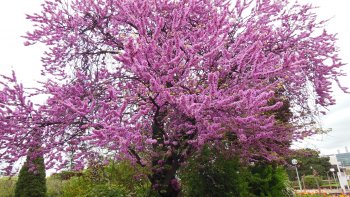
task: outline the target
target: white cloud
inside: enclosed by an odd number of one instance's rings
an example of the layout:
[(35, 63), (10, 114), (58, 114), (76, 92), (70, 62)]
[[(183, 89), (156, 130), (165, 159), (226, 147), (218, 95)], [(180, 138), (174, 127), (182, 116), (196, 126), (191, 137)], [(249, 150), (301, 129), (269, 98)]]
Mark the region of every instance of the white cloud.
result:
[[(316, 148), (320, 150), (322, 154), (332, 154), (337, 153), (337, 150), (344, 152), (344, 147), (346, 146), (350, 147), (350, 94), (344, 94), (335, 84), (333, 87), (334, 95), (337, 101), (336, 105), (329, 108), (328, 114), (322, 118), (322, 124), (324, 128), (332, 128), (332, 132), (324, 135), (320, 135), (309, 138), (302, 143), (295, 145), (300, 148), (303, 147)], [(301, 3), (307, 2), (319, 7), (315, 10), (320, 19), (332, 19), (327, 23), (326, 30), (332, 33), (337, 33), (338, 40), (337, 45), (340, 51), (339, 53), (344, 63), (348, 63), (343, 70), (349, 75), (350, 75), (350, 34), (350, 23), (348, 22), (350, 18), (350, 13), (348, 9), (350, 5), (350, 1), (344, 0), (300, 0)], [(341, 82), (343, 86), (350, 87), (350, 76), (341, 77)]]

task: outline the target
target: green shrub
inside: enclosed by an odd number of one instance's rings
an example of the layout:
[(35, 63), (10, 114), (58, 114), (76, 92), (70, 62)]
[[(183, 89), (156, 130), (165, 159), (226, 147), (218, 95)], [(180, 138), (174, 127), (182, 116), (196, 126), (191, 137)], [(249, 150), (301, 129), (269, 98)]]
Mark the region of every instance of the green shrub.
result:
[(99, 196), (108, 197), (119, 197), (126, 196), (128, 193), (127, 189), (123, 188), (122, 186), (116, 185), (109, 185), (106, 184), (102, 185), (97, 185), (91, 188), (86, 195), (86, 197), (101, 197)]
[(145, 185), (137, 186), (136, 186), (132, 192), (128, 194), (131, 196), (136, 197), (143, 197), (148, 196), (157, 197), (158, 195), (159, 194), (155, 191), (151, 190), (151, 185), (149, 184), (143, 184)]
[(96, 184), (101, 184), (118, 185), (126, 189), (131, 192), (136, 192), (136, 190), (141, 190), (146, 188), (150, 188), (150, 184), (148, 178), (146, 177), (147, 171), (143, 168), (135, 164), (135, 166), (129, 162), (125, 161), (116, 162), (112, 161), (109, 165), (105, 166), (106, 165), (96, 165), (88, 168), (84, 173), (84, 177), (90, 181)]
[[(34, 159), (32, 159), (28, 156), (26, 161), (23, 165), (20, 171), (16, 185), (15, 192), (15, 197), (45, 197), (46, 195), (47, 190), (46, 185), (46, 176), (45, 169), (44, 160), (42, 156), (40, 156)], [(33, 165), (33, 170), (29, 170), (31, 165)]]
[(51, 177), (58, 180), (68, 180), (73, 177), (78, 177), (83, 175), (83, 173), (82, 172), (72, 171), (60, 171), (62, 172), (52, 174)]
[(225, 158), (224, 155), (212, 150), (208, 147), (205, 147), (200, 154), (190, 160), (187, 166), (183, 166), (185, 167), (180, 170), (180, 177), (184, 195), (187, 196), (238, 196), (248, 196), (248, 186), (245, 177), (247, 174), (245, 168), (240, 168), (238, 158)]
[[(138, 197), (148, 196), (150, 191), (150, 184), (145, 174), (146, 172), (140, 167), (133, 165), (128, 162), (111, 162), (108, 166), (96, 164), (91, 166), (86, 170), (82, 172), (78, 173), (68, 172), (58, 173), (54, 175), (54, 179), (58, 179), (63, 181), (63, 185), (61, 193), (63, 197), (84, 196), (84, 197), (91, 196), (134, 196)], [(70, 177), (66, 180), (61, 180), (67, 178), (61, 178), (63, 177)]]
[[(73, 177), (70, 179), (63, 182), (62, 193), (60, 196), (65, 197), (97, 197), (102, 196), (107, 197), (111, 196), (115, 197), (120, 196), (130, 196), (141, 197), (148, 196), (150, 190), (150, 186), (146, 185), (136, 186), (131, 187), (134, 189), (130, 189), (125, 187), (126, 183), (110, 183), (112, 182), (96, 183), (92, 182), (85, 176), (81, 177)], [(129, 184), (130, 182), (133, 180), (129, 180)], [(134, 182), (137, 183), (137, 181)]]
[[(307, 189), (317, 189), (319, 188), (317, 187), (322, 185), (322, 180), (321, 178), (317, 176), (310, 175), (308, 176), (304, 176), (304, 180), (305, 186)], [(317, 185), (318, 184), (320, 185)]]
[(47, 191), (47, 196), (50, 197), (55, 197), (62, 196), (63, 185), (66, 181), (58, 179), (58, 178), (54, 176), (51, 176), (46, 179)]
[(72, 177), (72, 178), (64, 182), (62, 188), (62, 197), (73, 197), (84, 196), (91, 188), (92, 187), (90, 182), (82, 177)]
[(15, 187), (17, 179), (17, 177), (0, 177), (0, 197), (10, 197), (14, 196)]
[(288, 179), (288, 176), (286, 172), (282, 167), (264, 164), (249, 167), (250, 176), (248, 176), (248, 183), (250, 190), (250, 194), (253, 196), (267, 197), (284, 196), (292, 196), (292, 188), (290, 183)]
[(190, 160), (188, 164), (181, 169), (179, 174), (181, 181), (184, 196), (218, 196), (223, 197), (227, 196), (244, 197), (280, 197), (292, 196), (292, 188), (290, 185), (286, 171), (282, 168), (271, 164), (242, 165), (237, 157), (232, 157), (226, 156), (220, 151), (206, 146), (201, 153)]

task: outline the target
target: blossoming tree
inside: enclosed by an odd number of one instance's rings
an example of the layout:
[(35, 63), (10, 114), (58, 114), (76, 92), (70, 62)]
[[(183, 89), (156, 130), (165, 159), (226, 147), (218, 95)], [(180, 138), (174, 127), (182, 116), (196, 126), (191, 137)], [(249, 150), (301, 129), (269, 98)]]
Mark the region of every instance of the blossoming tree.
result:
[[(47, 103), (37, 106), (28, 101), (21, 85), (16, 82), (15, 77), (4, 77), (14, 85), (4, 84), (1, 93), (0, 134), (0, 159), (9, 162), (9, 171), (18, 158), (27, 154), (26, 150), (34, 145), (45, 156), (47, 168), (63, 168), (68, 162), (67, 153), (74, 152), (73, 159), (75, 168), (81, 169), (87, 161), (101, 155), (108, 159), (129, 159), (153, 170), (149, 177), (153, 189), (163, 196), (177, 196), (180, 189), (176, 173), (185, 160), (207, 143), (216, 144), (230, 136), (231, 144), (228, 148), (248, 161), (260, 158), (275, 160), (288, 148), (285, 143), (313, 134), (311, 115), (318, 115), (323, 107), (336, 104), (330, 93), (332, 81), (338, 82), (338, 77), (344, 75), (340, 69), (343, 65), (337, 55), (335, 36), (323, 30), (324, 21), (317, 21), (310, 5), (289, 4), (287, 0), (254, 0), (250, 1), (200, 0), (48, 0), (42, 5), (43, 12), (27, 16), (35, 25), (35, 30), (26, 34), (27, 44), (43, 43), (49, 47), (44, 56), (42, 73), (46, 78), (35, 93), (48, 95)], [(282, 101), (288, 101), (293, 115), (287, 124), (277, 118), (275, 112), (284, 106)]]

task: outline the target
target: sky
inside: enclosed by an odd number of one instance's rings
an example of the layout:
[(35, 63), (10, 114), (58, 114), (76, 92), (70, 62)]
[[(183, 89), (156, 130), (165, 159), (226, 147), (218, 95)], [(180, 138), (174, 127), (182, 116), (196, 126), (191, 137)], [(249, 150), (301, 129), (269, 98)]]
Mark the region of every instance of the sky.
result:
[[(321, 118), (322, 127), (333, 129), (328, 134), (315, 136), (305, 140), (301, 143), (295, 145), (296, 148), (304, 148), (306, 147), (320, 150), (322, 154), (326, 155), (329, 154), (336, 154), (338, 150), (344, 154), (346, 145), (350, 149), (350, 94), (344, 94), (336, 85), (333, 86), (334, 96), (337, 101), (336, 105), (328, 108), (328, 114)], [(350, 22), (349, 24), (350, 15), (349, 8), (350, 4), (350, 0), (299, 0), (300, 3), (311, 3), (314, 5), (319, 7), (316, 12), (320, 19), (332, 19), (327, 23), (326, 30), (332, 33), (337, 33), (337, 39), (338, 37), (337, 45), (339, 48), (339, 54), (343, 62), (349, 64), (344, 67), (344, 71), (349, 75), (341, 78), (341, 84), (350, 88)]]
[[(25, 14), (29, 14), (40, 11), (40, 5), (44, 0), (12, 0), (2, 2), (0, 8), (0, 74), (10, 74), (12, 69), (16, 71), (18, 79), (26, 86), (28, 85), (33, 86), (36, 80), (40, 79), (40, 75), (41, 63), (40, 59), (44, 51), (44, 46), (38, 45), (27, 47), (23, 46), (24, 40), (21, 36), (32, 29), (32, 25), (29, 21), (25, 19)], [(294, 145), (294, 148), (314, 148), (320, 150), (322, 154), (335, 154), (338, 150), (345, 152), (344, 147), (348, 146), (350, 150), (350, 94), (344, 94), (334, 85), (334, 96), (337, 101), (337, 105), (330, 107), (327, 115), (322, 118), (322, 124), (323, 128), (332, 128), (331, 132), (327, 134), (312, 137)], [(348, 9), (350, 6), (350, 0), (299, 0), (300, 3), (311, 3), (319, 8), (315, 10), (320, 19), (327, 19), (332, 18), (325, 28), (330, 32), (338, 34), (338, 40), (337, 45), (340, 51), (340, 55), (344, 63), (349, 63), (344, 70), (349, 76), (341, 78), (341, 83), (345, 86), (350, 87), (350, 13)]]

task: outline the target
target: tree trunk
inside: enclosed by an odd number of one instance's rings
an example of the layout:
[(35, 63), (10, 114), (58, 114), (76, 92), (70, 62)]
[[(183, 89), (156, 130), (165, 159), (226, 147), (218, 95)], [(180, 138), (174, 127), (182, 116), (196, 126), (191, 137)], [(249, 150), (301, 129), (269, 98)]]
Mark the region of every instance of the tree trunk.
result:
[(160, 108), (152, 98), (151, 100), (156, 107), (156, 109), (152, 126), (152, 138), (158, 142), (153, 144), (153, 152), (157, 154), (152, 159), (152, 174), (150, 177), (150, 181), (152, 185), (152, 190), (156, 192), (163, 197), (177, 197), (180, 192), (180, 185), (176, 177), (176, 173), (180, 166), (180, 163), (183, 162), (184, 157), (179, 155), (180, 151), (185, 149), (185, 147), (180, 147), (180, 145), (169, 144), (165, 144), (164, 140), (165, 133), (163, 120), (167, 113), (167, 110), (161, 110)]
[(152, 189), (157, 192), (160, 196), (165, 197), (176, 197), (179, 195), (180, 191), (180, 186), (175, 176), (179, 166), (174, 164), (170, 166), (168, 162), (164, 167), (161, 167), (157, 169), (153, 169), (153, 174), (151, 180), (152, 185)]
[[(161, 156), (158, 155), (153, 158), (152, 165), (152, 172), (153, 172), (150, 180), (152, 184), (152, 189), (157, 192), (160, 196), (165, 197), (177, 197), (179, 193), (180, 189), (178, 182), (176, 178), (176, 173), (180, 166), (179, 163), (178, 157), (175, 152), (172, 151), (171, 155), (167, 156), (166, 150), (158, 149), (158, 154), (163, 155)], [(157, 148), (154, 149), (157, 150)]]

